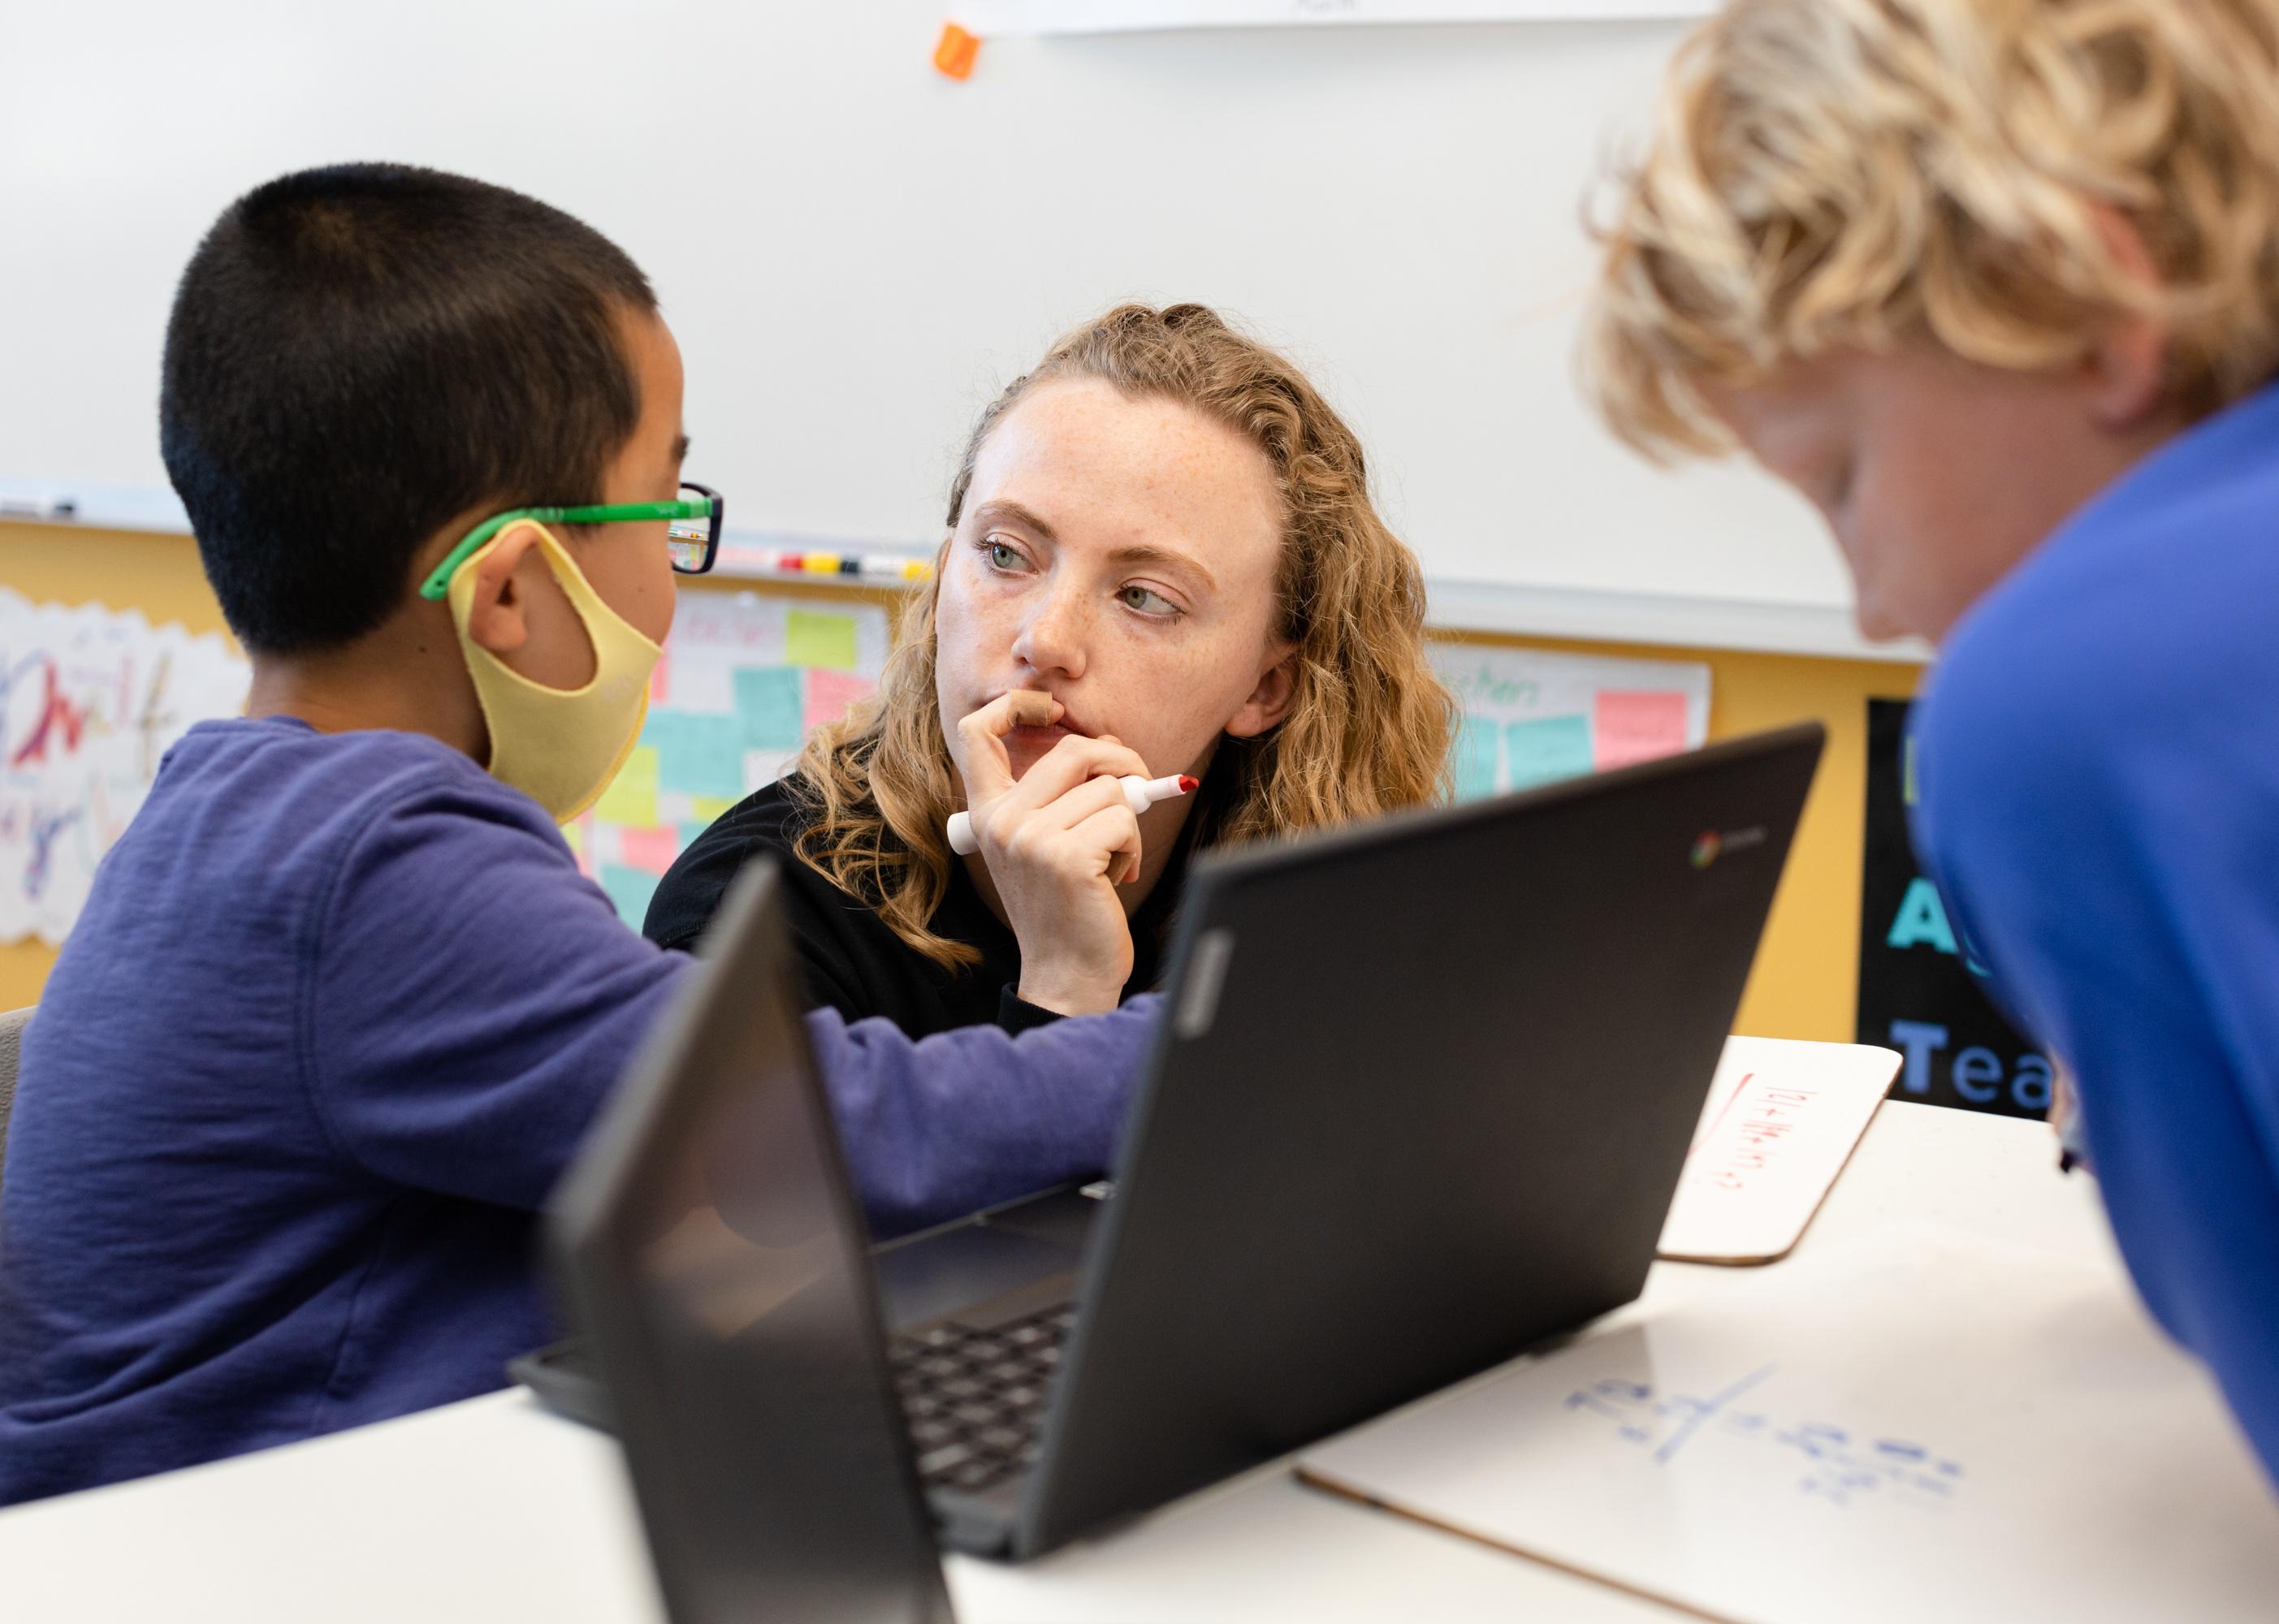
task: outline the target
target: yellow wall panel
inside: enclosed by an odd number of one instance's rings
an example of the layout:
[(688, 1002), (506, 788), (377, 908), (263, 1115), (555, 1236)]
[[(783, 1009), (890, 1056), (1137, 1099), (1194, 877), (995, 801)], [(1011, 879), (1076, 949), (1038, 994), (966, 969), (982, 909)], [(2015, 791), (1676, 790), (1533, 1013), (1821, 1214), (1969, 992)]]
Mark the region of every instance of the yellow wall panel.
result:
[[(1458, 640), (1591, 655), (1701, 661), (1713, 669), (1711, 737), (1723, 738), (1805, 719), (1820, 719), (1829, 729), (1829, 743), (1737, 1022), (1737, 1030), (1763, 1035), (1848, 1041), (1853, 1012), (1864, 787), (1865, 702), (1870, 696), (1907, 697), (1913, 693), (1920, 670), (1910, 665), (1620, 644), (1465, 635)], [(152, 622), (179, 621), (195, 632), (225, 629), (191, 544), (185, 537), (0, 521), (0, 582), (31, 599), (140, 609)], [(0, 945), (0, 1009), (35, 1001), (55, 954), (37, 941)], [(754, 590), (845, 601), (850, 595), (894, 605), (901, 595), (888, 588), (856, 593), (818, 583), (756, 584), (723, 579), (705, 581), (696, 590)]]

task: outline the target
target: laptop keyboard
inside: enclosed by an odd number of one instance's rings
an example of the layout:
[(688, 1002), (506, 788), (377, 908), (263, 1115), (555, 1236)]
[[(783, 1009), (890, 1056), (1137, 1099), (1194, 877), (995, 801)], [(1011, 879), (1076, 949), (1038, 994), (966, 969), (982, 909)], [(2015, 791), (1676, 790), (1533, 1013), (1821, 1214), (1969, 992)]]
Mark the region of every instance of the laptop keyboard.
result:
[(1076, 1309), (1072, 1302), (986, 1329), (950, 1323), (894, 1338), (889, 1357), (915, 1446), (917, 1469), (925, 1486), (978, 1492), (1030, 1467), (1039, 1456), (1038, 1435), (1049, 1390)]

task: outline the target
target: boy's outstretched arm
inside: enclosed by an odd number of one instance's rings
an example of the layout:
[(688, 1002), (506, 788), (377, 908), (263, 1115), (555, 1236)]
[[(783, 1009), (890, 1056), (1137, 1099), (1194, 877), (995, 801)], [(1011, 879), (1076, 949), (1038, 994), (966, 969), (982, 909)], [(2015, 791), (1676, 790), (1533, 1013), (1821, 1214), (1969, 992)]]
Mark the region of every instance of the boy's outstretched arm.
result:
[(1151, 993), (1108, 1014), (1057, 1022), (1015, 1036), (998, 1027), (971, 1027), (913, 1041), (888, 1020), (872, 1018), (848, 1025), (834, 1010), (817, 1010), (807, 1017), (808, 1030), (854, 1181), (876, 1235), (896, 1234), (1106, 1169), (1154, 1024), (1160, 997)]
[[(301, 1091), (334, 1153), (366, 1179), (525, 1210), (541, 1207), (633, 1055), (695, 966), (684, 954), (660, 950), (623, 924), (533, 803), (490, 781), (473, 763), (405, 743), (403, 776), (351, 834), (295, 931), (307, 945), (296, 1063)], [(833, 1010), (810, 1013), (807, 1025), (857, 1191), (878, 1233), (894, 1233), (1103, 1169), (1152, 1027), (1153, 997), (1109, 1015), (1055, 1023), (1015, 1038), (999, 1027), (969, 1029), (915, 1041), (882, 1019), (848, 1024)]]

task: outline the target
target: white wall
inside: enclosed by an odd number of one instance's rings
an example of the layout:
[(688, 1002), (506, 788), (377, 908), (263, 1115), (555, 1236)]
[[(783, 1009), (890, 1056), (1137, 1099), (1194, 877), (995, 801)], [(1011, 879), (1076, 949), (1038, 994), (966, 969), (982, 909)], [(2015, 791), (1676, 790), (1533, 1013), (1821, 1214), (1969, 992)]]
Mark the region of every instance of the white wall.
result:
[(625, 245), (655, 278), (689, 361), (692, 474), (722, 486), (744, 525), (852, 538), (920, 541), (935, 534), (948, 464), (975, 409), (1062, 327), (1126, 295), (1217, 303), (1298, 354), (1365, 433), (1390, 512), (1439, 579), (1838, 609), (1848, 598), (1836, 560), (1799, 505), (1745, 469), (1657, 475), (1612, 444), (1572, 390), (1573, 324), (1592, 259), (1577, 222), (1593, 165), (1620, 126), (1637, 127), (1679, 24), (1523, 24), (1230, 31), (990, 42), (970, 83), (943, 80), (928, 64), (943, 0), (401, 1), (384, 7), (150, 0), (25, 1), (0, 17), (0, 477), (160, 483), (154, 421), (157, 352), (173, 280), (204, 226), (236, 192), (278, 172), (321, 161), (380, 157), (450, 167), (529, 190), (579, 213)]

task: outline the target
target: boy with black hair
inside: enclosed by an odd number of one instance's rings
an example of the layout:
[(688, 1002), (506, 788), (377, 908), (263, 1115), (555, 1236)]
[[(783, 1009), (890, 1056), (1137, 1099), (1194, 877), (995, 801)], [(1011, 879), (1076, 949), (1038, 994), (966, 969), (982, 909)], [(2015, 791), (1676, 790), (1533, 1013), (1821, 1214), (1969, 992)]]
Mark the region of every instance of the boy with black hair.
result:
[[(629, 1055), (688, 967), (623, 926), (555, 828), (599, 794), (632, 745), (675, 599), (664, 518), (682, 485), (681, 359), (641, 272), (605, 238), (555, 209), (492, 186), (413, 168), (359, 165), (288, 175), (225, 211), (184, 274), (166, 340), (161, 444), (219, 599), (255, 665), (248, 716), (196, 727), (168, 755), (143, 810), (104, 865), (27, 1034), (0, 1208), (0, 1504), (188, 1464), (440, 1404), (501, 1385), (503, 1362), (550, 1334), (533, 1266), (535, 1214)], [(809, 1019), (858, 1188), (876, 1226), (891, 1232), (1104, 1167), (1151, 1015), (1139, 1005), (1012, 1036), (987, 1027), (911, 1042), (886, 1023)], [(517, 509), (607, 506), (610, 519), (557, 533)]]

